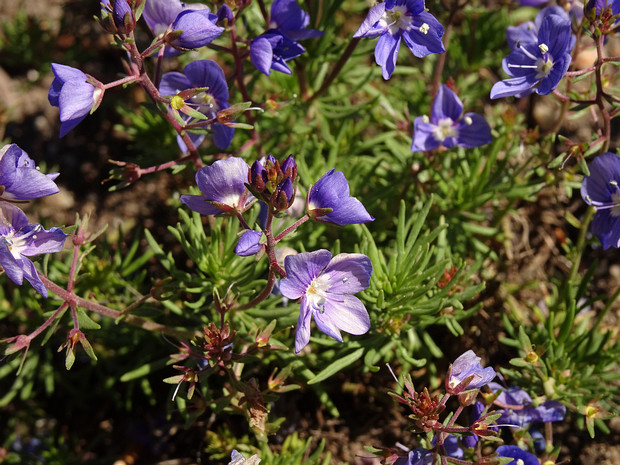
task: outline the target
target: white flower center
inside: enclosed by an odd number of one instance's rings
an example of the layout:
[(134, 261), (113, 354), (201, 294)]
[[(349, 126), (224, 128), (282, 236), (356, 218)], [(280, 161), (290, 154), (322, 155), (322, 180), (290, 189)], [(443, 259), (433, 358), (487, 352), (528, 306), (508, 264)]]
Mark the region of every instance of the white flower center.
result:
[(405, 5), (399, 5), (401, 6), (396, 6), (392, 9), (386, 9), (379, 23), (383, 27), (387, 27), (392, 36), (402, 30), (406, 30), (411, 27), (413, 18), (412, 16), (407, 15), (407, 10)]
[(550, 73), (552, 69), (554, 64), (551, 55), (547, 54), (546, 59), (540, 58), (537, 59), (535, 64), (537, 71), (536, 78), (541, 79), (547, 77)]
[(327, 299), (327, 294), (331, 286), (329, 282), (330, 278), (329, 274), (322, 274), (313, 279), (313, 280), (306, 291), (306, 297), (309, 307), (314, 311), (319, 311), (320, 313), (324, 313), (324, 305)]
[(3, 238), (8, 245), (9, 250), (15, 259), (22, 259), (21, 252), (28, 246), (27, 241), (32, 235), (32, 239), (36, 239), (36, 233), (42, 229), (42, 225), (37, 225), (37, 227), (27, 234), (15, 238), (16, 231), (12, 230), (6, 235)]
[(458, 137), (458, 132), (456, 128), (453, 124), (452, 119), (448, 118), (443, 118), (439, 120), (436, 128), (433, 131), (433, 135), (436, 140), (441, 142), (450, 137)]

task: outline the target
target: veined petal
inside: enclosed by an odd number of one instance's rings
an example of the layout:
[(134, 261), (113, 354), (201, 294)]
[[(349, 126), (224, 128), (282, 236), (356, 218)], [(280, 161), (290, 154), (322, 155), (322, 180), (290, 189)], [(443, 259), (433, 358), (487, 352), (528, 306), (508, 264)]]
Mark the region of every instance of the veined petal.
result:
[(602, 244), (604, 251), (611, 247), (620, 248), (620, 216), (613, 216), (611, 213), (611, 209), (603, 209), (598, 211), (597, 211), (592, 221), (591, 228), (592, 233), (598, 237)]
[(217, 215), (222, 213), (223, 211), (208, 202), (206, 198), (202, 195), (181, 195), (180, 199), (182, 203), (189, 207), (190, 209), (199, 213), (203, 215)]
[(253, 65), (261, 72), (269, 76), (273, 59), (273, 49), (271, 43), (267, 38), (258, 36), (260, 37), (255, 38), (250, 45), (250, 57)]
[(361, 25), (355, 33), (354, 32), (353, 38), (372, 37), (380, 34), (385, 32), (386, 28), (377, 28), (375, 27), (383, 15), (385, 11), (385, 3), (379, 3), (372, 7), (369, 12), (367, 16)]
[(183, 8), (180, 0), (147, 0), (145, 4), (142, 16), (154, 35), (157, 36), (165, 32), (166, 30), (174, 21)]
[[(365, 334), (370, 328), (370, 321), (368, 313), (362, 302), (356, 297), (352, 295), (342, 295), (329, 293), (325, 305), (325, 313), (321, 314), (316, 311), (314, 315), (318, 325), (320, 316), (325, 322), (325, 316), (329, 316), (329, 321), (335, 327), (350, 334), (357, 335)], [(335, 339), (340, 340), (330, 334), (326, 333)]]
[(0, 202), (0, 236), (6, 235), (10, 232), (18, 230), (28, 225), (28, 219), (24, 212), (16, 206), (7, 202)]
[[(188, 89), (193, 87), (191, 83), (187, 77), (183, 74), (179, 72), (168, 72), (163, 75), (159, 86), (159, 90), (162, 95), (166, 96), (175, 95), (183, 90)], [(201, 85), (196, 87), (202, 87)]]
[(570, 54), (565, 54), (563, 57), (555, 61), (550, 73), (542, 79), (539, 85), (536, 89), (536, 92), (541, 95), (545, 95), (551, 93), (558, 86), (560, 81), (565, 74), (567, 72), (571, 62), (571, 58)]
[(300, 8), (296, 0), (274, 0), (271, 9), (271, 21), (275, 24), (278, 29), (285, 30), (299, 30), (305, 28), (309, 23), (309, 14)]
[(32, 256), (47, 253), (52, 253), (59, 252), (63, 248), (67, 235), (60, 228), (52, 227), (49, 231), (44, 229), (38, 224), (33, 224), (21, 229), (19, 233), (15, 235), (16, 240), (21, 236), (28, 235), (31, 231), (35, 232), (26, 239), (26, 246), (19, 252), (25, 256)]
[(360, 254), (349, 254), (343, 253), (334, 257), (330, 262), (322, 274), (329, 275), (329, 292), (339, 294), (353, 294), (359, 292), (368, 288), (373, 269), (371, 261), (366, 255)]
[(338, 328), (334, 321), (332, 320), (332, 316), (327, 310), (329, 305), (330, 304), (326, 303), (325, 311), (323, 313), (316, 311), (312, 312), (318, 329), (330, 337), (340, 342), (343, 342), (342, 337)]
[(23, 283), (23, 277), (24, 273), (21, 265), (21, 261), (18, 262), (9, 249), (9, 245), (4, 237), (0, 237), (0, 264), (8, 278), (12, 280), (15, 284), (20, 285)]
[(184, 69), (184, 74), (190, 82), (192, 87), (208, 87), (207, 93), (218, 99), (218, 103), (224, 102), (228, 102), (229, 95), (228, 88), (223, 70), (215, 61), (209, 60), (197, 60), (188, 64)]
[(48, 294), (45, 286), (39, 277), (35, 267), (32, 261), (25, 257), (17, 262), (21, 262), (21, 266), (23, 271), (23, 275), (36, 291), (40, 293), (43, 297), (47, 298)]
[(440, 119), (449, 118), (456, 122), (459, 119), (463, 111), (463, 104), (455, 92), (445, 85), (443, 83), (438, 90), (433, 103), (432, 114), (433, 122), (437, 123)]
[(491, 129), (488, 123), (484, 117), (476, 113), (466, 113), (462, 119), (458, 122), (457, 126), (458, 130), (457, 145), (466, 148), (471, 148), (481, 146), (492, 142)]
[(280, 281), (280, 290), (284, 296), (290, 299), (296, 299), (304, 295), (312, 282), (323, 270), (330, 262), (332, 255), (328, 250), (323, 249), (313, 252), (302, 253), (295, 255), (290, 255), (285, 258), (285, 269), (287, 277)]
[[(596, 157), (589, 165), (590, 176), (584, 177), (581, 189), (581, 194), (584, 200), (588, 203), (596, 205), (607, 205), (611, 203), (611, 195), (618, 190), (610, 184), (610, 181), (614, 181), (620, 185), (620, 157), (614, 153), (606, 152)], [(590, 201), (586, 200), (589, 196)]]
[(215, 161), (212, 165), (201, 168), (196, 174), (196, 181), (199, 188), (207, 200), (215, 201), (233, 207), (243, 207), (243, 205), (239, 205), (239, 201), (246, 189), (245, 184), (248, 175), (249, 167), (245, 161), (238, 157), (231, 157), (227, 159)]
[(388, 32), (386, 32), (379, 37), (375, 49), (375, 60), (378, 65), (382, 67), (382, 75), (385, 80), (389, 79), (394, 71), (400, 45), (401, 38), (400, 34), (394, 36)]
[(414, 122), (413, 139), (411, 150), (413, 152), (421, 152), (433, 150), (440, 146), (441, 142), (434, 137), (434, 132), (437, 130), (438, 126), (429, 122), (424, 122), (424, 117), (420, 116), (415, 118)]
[(491, 90), (490, 96), (492, 99), (521, 94), (528, 91), (533, 91), (533, 87), (536, 81), (532, 82), (531, 76), (521, 76), (517, 77), (511, 78), (495, 83)]
[(64, 83), (59, 98), (60, 122), (66, 122), (78, 118), (82, 119), (90, 112), (95, 103), (94, 98), (94, 93), (95, 89), (93, 85), (83, 80), (72, 80)]
[(310, 338), (310, 328), (312, 311), (307, 307), (306, 297), (303, 297), (300, 306), (300, 313), (296, 329), (295, 340), (295, 354), (299, 353), (308, 343)]
[(427, 12), (423, 12), (418, 15), (414, 16), (411, 27), (407, 30), (402, 32), (404, 42), (416, 57), (421, 58), (433, 53), (438, 54), (445, 52), (445, 48), (441, 40), (444, 33), (444, 28), (436, 19), (433, 15)]
[(217, 38), (225, 29), (218, 26), (213, 22), (218, 18), (206, 9), (197, 10), (189, 9), (179, 13), (172, 26), (172, 30), (180, 30), (184, 32), (177, 38), (170, 42), (171, 45), (186, 49), (194, 49), (202, 47), (208, 44)]

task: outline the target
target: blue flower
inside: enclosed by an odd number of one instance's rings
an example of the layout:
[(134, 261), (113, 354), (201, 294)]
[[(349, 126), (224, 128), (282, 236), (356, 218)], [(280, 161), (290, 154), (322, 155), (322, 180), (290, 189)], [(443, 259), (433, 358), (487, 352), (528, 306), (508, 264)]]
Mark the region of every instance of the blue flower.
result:
[(50, 87), (48, 95), (48, 99), (51, 105), (59, 108), (61, 125), (60, 132), (60, 137), (62, 137), (69, 131), (82, 121), (88, 114), (93, 112), (97, 108), (103, 97), (104, 89), (102, 84), (90, 76), (75, 68), (60, 64), (52, 63), (51, 67), (55, 77)]
[[(509, 47), (512, 51), (516, 50), (520, 44), (529, 43), (538, 44), (538, 34), (541, 26), (545, 18), (550, 15), (557, 15), (570, 22), (570, 15), (561, 7), (556, 5), (552, 5), (542, 9), (537, 15), (534, 22), (528, 21), (517, 26), (509, 26), (506, 31), (507, 40)], [(571, 33), (571, 41), (569, 45), (570, 51), (574, 47), (576, 40), (576, 36)], [(583, 13), (583, 8), (580, 9)]]
[(366, 18), (353, 37), (355, 38), (379, 36), (375, 51), (375, 59), (377, 64), (382, 67), (383, 79), (389, 79), (394, 71), (401, 40), (402, 39), (415, 56), (422, 58), (432, 53), (444, 53), (445, 49), (441, 40), (444, 33), (444, 29), (434, 16), (425, 11), (425, 0), (387, 0), (383, 3), (380, 3), (371, 8)]
[(299, 7), (296, 0), (275, 0), (271, 8), (271, 14), (270, 29), (253, 40), (250, 46), (250, 57), (253, 64), (260, 72), (269, 75), (272, 69), (287, 74), (293, 74), (286, 62), (306, 52), (305, 48), (296, 41), (323, 36), (323, 31), (308, 29), (309, 15)]
[(342, 342), (340, 330), (356, 335), (366, 334), (370, 327), (369, 315), (363, 303), (356, 297), (351, 295), (368, 288), (372, 272), (372, 264), (369, 258), (362, 254), (340, 254), (335, 257), (327, 250), (320, 250), (313, 252), (290, 255), (285, 258), (285, 269), (287, 277), (280, 281), (280, 292), (289, 299), (301, 299), (299, 316), (295, 340), (295, 352), (299, 353), (309, 342), (310, 334), (310, 325), (312, 316), (321, 331), (336, 340)]
[[(217, 63), (211, 60), (199, 60), (189, 63), (184, 69), (184, 74), (177, 72), (171, 72), (163, 74), (159, 89), (161, 94), (166, 96), (175, 95), (184, 90), (195, 88), (209, 88), (195, 95), (187, 100), (186, 103), (210, 119), (215, 119), (219, 111), (229, 107), (228, 98), (228, 86), (223, 71)], [(214, 132), (213, 140), (216, 146), (221, 149), (226, 149), (230, 144), (234, 135), (234, 128), (216, 122), (211, 125)], [(204, 134), (189, 132), (188, 135), (197, 147), (205, 138)], [(179, 136), (177, 141), (182, 151), (186, 152), (187, 148)], [(189, 122), (192, 118), (184, 116), (185, 121)]]
[(469, 113), (463, 114), (463, 104), (455, 93), (445, 85), (441, 85), (433, 103), (431, 119), (426, 116), (417, 117), (414, 121), (412, 151), (427, 151), (435, 149), (441, 145), (450, 148), (456, 146), (470, 148), (487, 144), (492, 141), (491, 130), (484, 117), (475, 113)]
[(522, 97), (534, 92), (543, 95), (550, 93), (556, 88), (572, 62), (570, 53), (575, 42), (572, 36), (570, 20), (563, 16), (555, 14), (549, 14), (543, 19), (537, 34), (537, 41), (515, 42), (515, 48), (503, 61), (503, 69), (511, 78), (496, 83), (491, 90), (491, 98), (498, 98), (508, 96)]
[(174, 56), (179, 54), (181, 49), (189, 49), (198, 48), (208, 44), (223, 32), (224, 28), (216, 26), (217, 15), (212, 14), (207, 6), (199, 3), (191, 4), (186, 4), (178, 0), (148, 0), (145, 5), (142, 16), (153, 33), (156, 37), (174, 31), (183, 31), (180, 35), (176, 33), (170, 35), (167, 43), (172, 47), (165, 47), (164, 56)]
[(224, 160), (218, 160), (211, 165), (201, 168), (196, 174), (195, 178), (202, 195), (181, 195), (181, 201), (191, 209), (203, 215), (217, 215), (223, 213), (236, 213), (245, 211), (254, 198), (247, 190), (245, 184), (248, 178), (249, 165), (242, 159), (235, 156)]
[(355, 198), (350, 196), (349, 186), (347, 180), (342, 172), (336, 172), (332, 169), (320, 178), (310, 189), (307, 199), (307, 211), (310, 218), (318, 222), (331, 223), (338, 225), (344, 225), (362, 223), (373, 221), (374, 219), (366, 210), (362, 203)]
[(235, 450), (233, 450), (231, 454), (231, 460), (228, 465), (257, 465), (260, 463), (261, 459), (255, 454), (250, 457), (246, 459), (243, 455)]
[(59, 190), (54, 181), (59, 173), (44, 174), (39, 171), (34, 162), (25, 151), (24, 151), (15, 144), (11, 144), (3, 147), (0, 151), (0, 198), (11, 200), (29, 200), (57, 193)]
[(516, 446), (507, 445), (503, 445), (498, 447), (496, 451), (499, 457), (503, 457), (512, 458), (513, 460), (505, 465), (540, 465), (540, 462), (535, 455), (525, 451)]
[(22, 285), (24, 277), (29, 281), (36, 291), (40, 293), (43, 297), (47, 297), (47, 289), (41, 280), (33, 263), (28, 257), (45, 253), (53, 253), (61, 250), (67, 236), (60, 228), (52, 228), (48, 231), (39, 224), (29, 224), (26, 215), (16, 206), (7, 202), (0, 202), (0, 264), (8, 278), (18, 285)]
[(584, 178), (581, 189), (581, 195), (585, 202), (595, 207), (597, 211), (592, 222), (591, 229), (593, 234), (597, 236), (605, 249), (612, 247), (620, 248), (620, 158), (615, 154), (607, 152), (595, 158), (589, 167), (590, 175)]
[(566, 407), (556, 401), (546, 401), (537, 406), (533, 406), (531, 397), (521, 388), (517, 386), (512, 386), (505, 388), (499, 384), (492, 382), (488, 384), (493, 392), (502, 391), (494, 402), (498, 405), (504, 408), (496, 412), (502, 414), (496, 422), (499, 424), (524, 428), (534, 422), (539, 422), (544, 423), (562, 421), (566, 413)]
[(469, 350), (457, 358), (450, 368), (449, 375), (446, 379), (446, 390), (451, 394), (458, 394), (464, 391), (469, 390), (477, 389), (486, 385), (495, 378), (496, 374), (492, 367), (483, 368), (480, 363), (481, 359), (471, 350)]
[(239, 256), (245, 257), (253, 255), (259, 252), (263, 248), (263, 244), (260, 243), (263, 234), (262, 231), (252, 230), (246, 230), (242, 235), (239, 240), (235, 248), (234, 252)]

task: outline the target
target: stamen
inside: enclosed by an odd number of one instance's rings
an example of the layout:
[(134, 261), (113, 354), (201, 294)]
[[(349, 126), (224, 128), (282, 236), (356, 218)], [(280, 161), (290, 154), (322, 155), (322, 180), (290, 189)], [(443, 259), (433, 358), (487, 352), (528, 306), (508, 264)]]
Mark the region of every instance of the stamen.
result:
[(426, 23), (424, 23), (420, 26), (419, 30), (422, 34), (426, 35), (429, 31), (430, 30), (430, 26)]
[(543, 55), (547, 53), (549, 51), (549, 47), (546, 44), (542, 43), (538, 46)]
[(465, 124), (469, 126), (470, 125), (474, 122), (473, 121), (471, 117), (467, 116), (464, 119)]
[(425, 116), (422, 116), (422, 121), (427, 124), (431, 121), (430, 120), (428, 116), (427, 115), (423, 115)]
[(538, 66), (534, 65), (520, 65), (508, 64), (507, 66), (510, 68), (521, 68), (534, 69), (538, 69)]
[(525, 48), (521, 46), (521, 45), (520, 41), (517, 41), (516, 46), (518, 48), (523, 51), (523, 52), (527, 57), (533, 59), (531, 60), (536, 60), (539, 59), (535, 56)]

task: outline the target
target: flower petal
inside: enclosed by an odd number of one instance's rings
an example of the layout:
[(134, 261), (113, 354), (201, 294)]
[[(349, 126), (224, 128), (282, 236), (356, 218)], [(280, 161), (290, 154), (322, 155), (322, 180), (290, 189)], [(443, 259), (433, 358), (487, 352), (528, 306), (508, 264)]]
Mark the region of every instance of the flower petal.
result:
[(394, 36), (387, 32), (379, 37), (375, 49), (375, 60), (378, 65), (382, 67), (382, 75), (385, 80), (389, 79), (394, 71), (400, 45), (401, 35)]
[(353, 254), (342, 253), (334, 257), (325, 269), (323, 274), (329, 275), (329, 293), (344, 294), (352, 294), (368, 289), (373, 269), (372, 263), (366, 255), (353, 253)]
[(466, 148), (471, 148), (481, 146), (492, 142), (491, 129), (485, 118), (481, 115), (474, 113), (466, 113), (462, 119), (458, 122), (457, 127), (458, 130), (457, 145)]
[(295, 255), (290, 255), (285, 258), (285, 269), (287, 277), (280, 281), (280, 290), (284, 296), (290, 299), (296, 299), (304, 295), (312, 282), (323, 270), (330, 262), (332, 255), (328, 250), (323, 249), (313, 252), (308, 252)]
[[(313, 313), (318, 324), (319, 316), (326, 322), (325, 315), (329, 316), (329, 322), (341, 330), (354, 335), (358, 335), (365, 334), (370, 328), (370, 321), (368, 313), (364, 305), (357, 297), (350, 295), (341, 295), (328, 293), (328, 297), (325, 303), (325, 313), (321, 314), (317, 312)], [(328, 334), (335, 339), (342, 340), (333, 336)]]
[(308, 343), (310, 338), (310, 331), (311, 317), (312, 313), (308, 307), (306, 302), (306, 298), (304, 297), (301, 302), (300, 309), (300, 313), (296, 329), (295, 340), (295, 354), (299, 353)]
[(414, 122), (413, 139), (411, 150), (413, 152), (421, 152), (433, 150), (440, 146), (441, 142), (435, 138), (434, 133), (438, 126), (429, 122), (428, 123), (424, 122), (424, 117), (420, 116), (415, 118)]
[(438, 90), (433, 103), (432, 112), (432, 116), (433, 122), (437, 123), (439, 120), (447, 118), (457, 121), (461, 116), (463, 112), (463, 105), (456, 93), (444, 84), (442, 84)]

